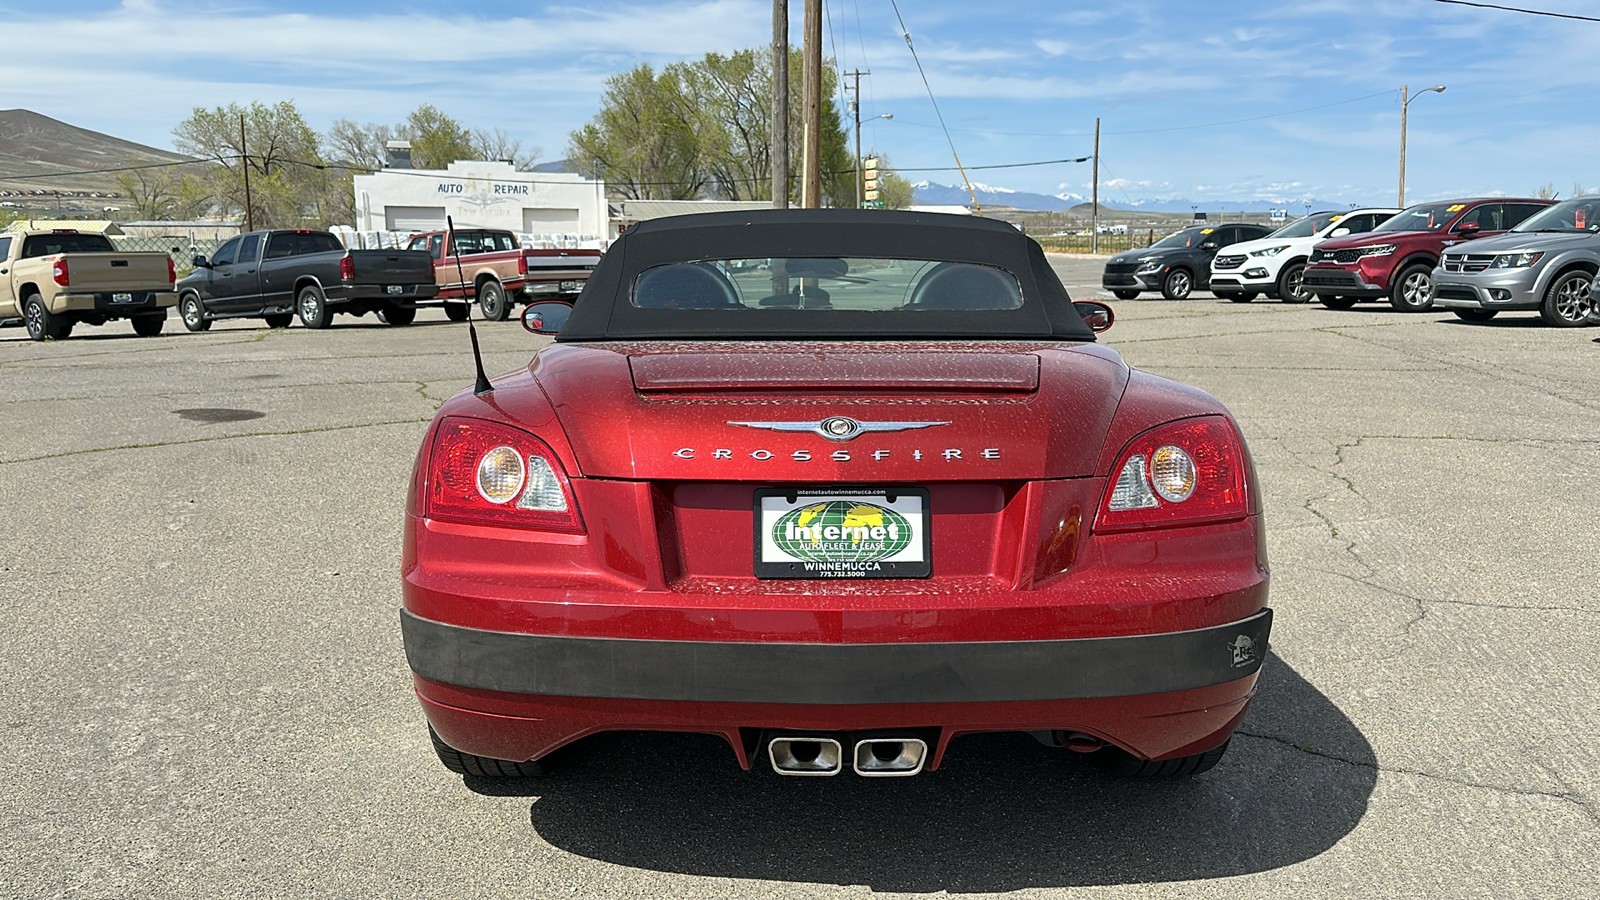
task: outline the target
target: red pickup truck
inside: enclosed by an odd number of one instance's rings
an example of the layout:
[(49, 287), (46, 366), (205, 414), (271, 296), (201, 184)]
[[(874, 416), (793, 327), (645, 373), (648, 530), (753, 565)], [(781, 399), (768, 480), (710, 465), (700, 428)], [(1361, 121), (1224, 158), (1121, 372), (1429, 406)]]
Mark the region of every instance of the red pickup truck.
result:
[(452, 232), (447, 230), (419, 233), (411, 238), (406, 249), (427, 251), (433, 259), (435, 280), (448, 317), (454, 322), (466, 319), (470, 302), (476, 298), (482, 317), (496, 322), (507, 319), (514, 304), (543, 298), (568, 297), (578, 294), (602, 255), (595, 249), (522, 249), (515, 234), (506, 230), (479, 228), (459, 228)]
[(1349, 309), (1360, 300), (1387, 299), (1396, 310), (1423, 311), (1432, 307), (1434, 294), (1433, 274), (1445, 247), (1473, 238), (1502, 233), (1555, 201), (1551, 200), (1514, 198), (1475, 198), (1424, 203), (1407, 208), (1368, 232), (1320, 242), (1314, 246), (1303, 275), (1303, 287), (1330, 309)]

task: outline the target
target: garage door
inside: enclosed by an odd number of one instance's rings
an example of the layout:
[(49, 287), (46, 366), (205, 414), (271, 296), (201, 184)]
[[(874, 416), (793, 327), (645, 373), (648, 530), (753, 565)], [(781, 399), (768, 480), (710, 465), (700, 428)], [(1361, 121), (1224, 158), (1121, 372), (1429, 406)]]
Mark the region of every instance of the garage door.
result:
[(555, 233), (560, 234), (580, 231), (578, 209), (538, 208), (536, 209), (523, 209), (523, 233)]
[(385, 207), (386, 230), (405, 233), (438, 230), (446, 227), (446, 210), (442, 207)]

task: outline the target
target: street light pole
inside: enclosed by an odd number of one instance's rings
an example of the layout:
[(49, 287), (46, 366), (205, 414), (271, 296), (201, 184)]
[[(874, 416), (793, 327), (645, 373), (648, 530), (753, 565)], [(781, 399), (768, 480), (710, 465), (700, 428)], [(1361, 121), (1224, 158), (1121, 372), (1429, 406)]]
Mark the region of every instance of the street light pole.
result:
[(1446, 90), (1446, 85), (1437, 85), (1424, 89), (1414, 96), (1409, 95), (1408, 85), (1402, 85), (1402, 103), (1399, 168), (1398, 199), (1397, 205), (1401, 208), (1405, 208), (1405, 184), (1407, 141), (1407, 112), (1410, 102), (1425, 93), (1432, 92), (1441, 93)]

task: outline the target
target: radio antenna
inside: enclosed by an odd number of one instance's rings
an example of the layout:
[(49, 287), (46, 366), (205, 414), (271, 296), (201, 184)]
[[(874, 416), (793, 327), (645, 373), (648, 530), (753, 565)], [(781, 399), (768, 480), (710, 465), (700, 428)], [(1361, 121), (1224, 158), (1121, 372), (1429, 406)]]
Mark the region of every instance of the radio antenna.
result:
[[(475, 285), (468, 301), (468, 312), (467, 319), (476, 372), (476, 380), (473, 393), (480, 395), (492, 392), (493, 388), (485, 372), (478, 338), (472, 318), (472, 310), (477, 302), (477, 291)], [(448, 236), (450, 241), (449, 250), (454, 259), (458, 272), (458, 278), (462, 286), (463, 296), (467, 296), (466, 280), (460, 258), (459, 249), (452, 216), (447, 215)]]

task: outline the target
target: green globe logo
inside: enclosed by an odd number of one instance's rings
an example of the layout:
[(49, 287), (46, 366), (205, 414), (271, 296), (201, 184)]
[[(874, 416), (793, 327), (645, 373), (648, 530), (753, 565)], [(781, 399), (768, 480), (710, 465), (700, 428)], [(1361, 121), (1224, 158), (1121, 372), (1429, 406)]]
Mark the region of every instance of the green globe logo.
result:
[(781, 515), (773, 525), (771, 536), (775, 545), (789, 555), (807, 562), (875, 562), (894, 555), (908, 547), (912, 537), (912, 530), (906, 517), (890, 508), (856, 500), (831, 500), (800, 507)]

